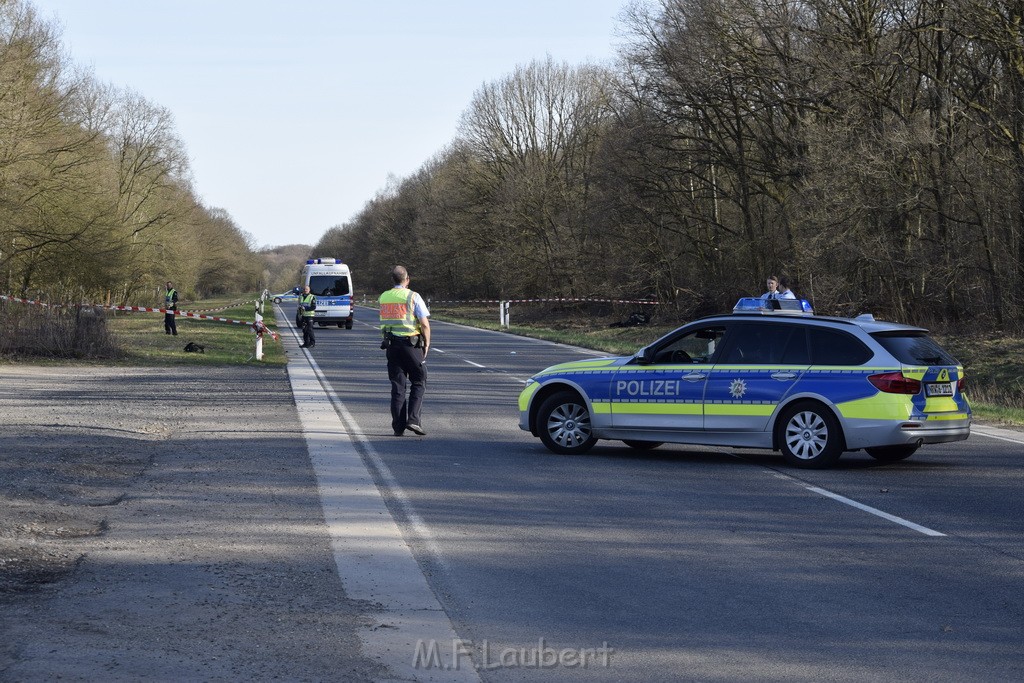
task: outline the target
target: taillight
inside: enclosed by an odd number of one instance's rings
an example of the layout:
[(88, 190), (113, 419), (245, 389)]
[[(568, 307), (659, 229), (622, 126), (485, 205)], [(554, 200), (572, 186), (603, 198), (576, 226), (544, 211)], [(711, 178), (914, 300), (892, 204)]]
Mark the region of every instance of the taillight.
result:
[(965, 387), (965, 378), (961, 376), (957, 383), (957, 394), (963, 394)]
[(868, 376), (869, 382), (879, 390), (886, 393), (917, 395), (921, 389), (921, 381), (905, 377), (899, 372), (891, 372), (872, 375)]

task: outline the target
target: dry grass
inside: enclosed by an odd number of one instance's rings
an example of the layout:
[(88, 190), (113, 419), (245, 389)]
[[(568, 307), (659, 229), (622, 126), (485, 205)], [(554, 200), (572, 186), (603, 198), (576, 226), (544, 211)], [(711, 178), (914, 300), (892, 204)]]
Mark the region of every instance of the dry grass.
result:
[(50, 359), (114, 359), (124, 354), (107, 324), (107, 317), (102, 309), (84, 306), (48, 307), (10, 302), (0, 302), (0, 355), (10, 357)]
[[(177, 322), (178, 336), (164, 334), (163, 313), (105, 311), (101, 309), (48, 309), (22, 304), (9, 304), (0, 308), (0, 356), (19, 362), (49, 359), (74, 359), (131, 365), (188, 365), (243, 364), (281, 365), (287, 362), (282, 345), (265, 334), (263, 347), (264, 359), (259, 363), (254, 358), (256, 334), (248, 325), (178, 316)], [(192, 302), (182, 309), (193, 310), (221, 309), (206, 315), (251, 323), (254, 319), (254, 294)], [(265, 305), (264, 322), (276, 332), (276, 323), (271, 305)], [(184, 348), (189, 341), (204, 347), (204, 353), (185, 353)], [(253, 300), (234, 306), (229, 305), (245, 299)]]

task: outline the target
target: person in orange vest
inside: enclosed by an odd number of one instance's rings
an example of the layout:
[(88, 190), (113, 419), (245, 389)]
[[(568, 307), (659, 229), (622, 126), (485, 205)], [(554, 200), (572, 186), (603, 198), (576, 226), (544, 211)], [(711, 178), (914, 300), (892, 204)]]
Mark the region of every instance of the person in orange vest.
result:
[(381, 347), (387, 350), (387, 367), (391, 388), (391, 405), (392, 427), (395, 436), (402, 436), (406, 429), (420, 436), (427, 434), (422, 426), (421, 411), (427, 376), (426, 360), (430, 345), (429, 311), (421, 296), (408, 288), (410, 279), (406, 267), (397, 264), (392, 270), (391, 275), (394, 286), (379, 296), (381, 333), (384, 337)]

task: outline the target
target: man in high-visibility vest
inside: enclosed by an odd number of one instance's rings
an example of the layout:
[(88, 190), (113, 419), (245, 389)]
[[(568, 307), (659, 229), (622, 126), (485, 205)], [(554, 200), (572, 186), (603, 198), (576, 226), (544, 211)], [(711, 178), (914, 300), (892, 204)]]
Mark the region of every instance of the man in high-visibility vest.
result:
[[(394, 266), (391, 275), (395, 286), (379, 296), (381, 330), (384, 337), (382, 345), (387, 351), (387, 366), (389, 379), (391, 383), (391, 404), (392, 426), (395, 436), (402, 436), (406, 429), (423, 437), (426, 433), (421, 422), (421, 409), (427, 375), (425, 364), (430, 345), (429, 311), (421, 296), (408, 288), (409, 276), (406, 267)], [(409, 386), (408, 399), (405, 393)]]
[(164, 307), (165, 311), (165, 333), (171, 335), (177, 335), (176, 324), (176, 314), (178, 298), (178, 292), (172, 287), (172, 282), (168, 281), (166, 284), (165, 303)]
[(316, 297), (310, 292), (310, 287), (306, 285), (300, 298), (299, 303), (299, 308), (301, 315), (303, 334), (303, 343), (299, 348), (311, 348), (315, 346), (315, 337), (313, 329), (314, 312), (316, 308)]

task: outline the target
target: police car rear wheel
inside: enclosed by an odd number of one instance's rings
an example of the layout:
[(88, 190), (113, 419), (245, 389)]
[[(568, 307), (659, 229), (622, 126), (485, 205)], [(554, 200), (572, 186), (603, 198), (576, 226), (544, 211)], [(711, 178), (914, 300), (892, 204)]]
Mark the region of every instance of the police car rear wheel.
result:
[(834, 415), (826, 407), (813, 403), (804, 403), (793, 406), (786, 411), (780, 421), (779, 445), (788, 464), (803, 468), (822, 468), (830, 466), (838, 460), (843, 450), (843, 439), (840, 425)]
[(623, 440), (622, 442), (626, 445), (637, 450), (651, 450), (663, 445), (664, 442), (632, 440)]
[(865, 448), (865, 451), (872, 457), (878, 460), (886, 462), (894, 462), (908, 458), (918, 450), (919, 446), (915, 444), (899, 445), (881, 447)]
[(561, 454), (582, 454), (589, 450), (597, 440), (591, 433), (591, 417), (584, 401), (577, 394), (570, 392), (559, 392), (547, 398), (541, 405), (537, 415), (540, 437), (545, 446), (553, 452)]

